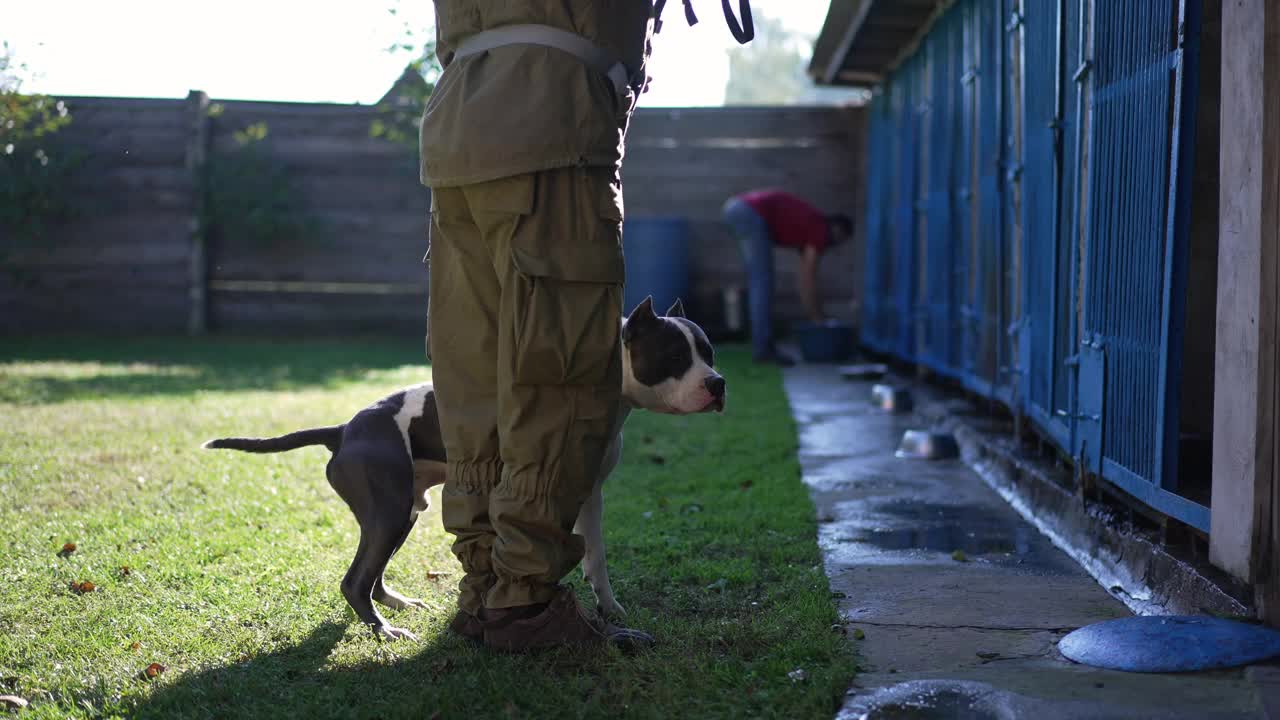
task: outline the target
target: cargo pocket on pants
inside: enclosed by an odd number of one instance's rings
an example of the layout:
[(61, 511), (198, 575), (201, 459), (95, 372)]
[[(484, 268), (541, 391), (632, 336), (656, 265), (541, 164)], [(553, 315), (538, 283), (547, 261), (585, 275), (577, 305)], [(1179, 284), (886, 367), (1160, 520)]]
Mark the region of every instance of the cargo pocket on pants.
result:
[(621, 214), (610, 179), (613, 173), (598, 168), (577, 168), (542, 174), (539, 178), (539, 206), (511, 239), (511, 257), (519, 301), (516, 311), (514, 377), (519, 384), (600, 386), (612, 384), (619, 345), (623, 283), (626, 275), (621, 246)]

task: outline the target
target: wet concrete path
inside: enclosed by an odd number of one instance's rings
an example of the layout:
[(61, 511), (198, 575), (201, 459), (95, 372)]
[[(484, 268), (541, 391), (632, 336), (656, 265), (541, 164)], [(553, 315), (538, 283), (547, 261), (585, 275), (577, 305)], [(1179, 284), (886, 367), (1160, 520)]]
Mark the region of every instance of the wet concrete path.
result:
[(924, 428), (912, 415), (889, 415), (870, 403), (871, 383), (845, 381), (833, 366), (802, 366), (786, 370), (785, 385), (799, 429), (802, 472), (819, 514), (819, 543), (848, 635), (860, 653), (861, 670), (838, 718), (901, 718), (1249, 718), (1262, 717), (1254, 689), (1241, 671), (1178, 675), (1148, 675), (1099, 670), (1070, 663), (1056, 651), (1056, 641), (1076, 627), (1129, 614), (1127, 609), (1010, 507), (960, 460), (930, 461), (894, 457), (903, 430)]

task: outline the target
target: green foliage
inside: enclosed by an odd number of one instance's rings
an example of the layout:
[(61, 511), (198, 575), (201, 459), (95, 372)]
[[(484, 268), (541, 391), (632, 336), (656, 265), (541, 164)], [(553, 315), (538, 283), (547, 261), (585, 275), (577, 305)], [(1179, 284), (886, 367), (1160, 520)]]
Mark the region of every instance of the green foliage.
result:
[(749, 44), (729, 49), (729, 76), (726, 86), (725, 104), (762, 106), (808, 104), (837, 104), (867, 101), (867, 91), (844, 88), (818, 87), (808, 75), (807, 69), (812, 52), (814, 38), (789, 29), (782, 20), (765, 16), (756, 11), (753, 17), (757, 34)]
[[(254, 246), (293, 247), (305, 241), (312, 241), (323, 234), (323, 228), (307, 211), (297, 191), (292, 173), (271, 156), (266, 144), (270, 129), (264, 121), (246, 126), (233, 134), (236, 146), (233, 150), (210, 153), (205, 181), (205, 202), (202, 223), (206, 230), (231, 243), (244, 243)], [(221, 106), (211, 107), (211, 116), (221, 115)]]
[(48, 224), (63, 221), (73, 214), (69, 183), (75, 171), (83, 162), (83, 155), (56, 139), (56, 133), (72, 121), (66, 103), (46, 95), (21, 93), (21, 86), (26, 67), (15, 62), (7, 42), (0, 52), (0, 229), (5, 237), (21, 242), (39, 239)]
[(729, 105), (769, 105), (794, 103), (800, 96), (808, 82), (804, 75), (805, 43), (801, 36), (789, 30), (780, 19), (768, 17), (756, 12), (754, 16), (756, 35), (752, 42), (729, 50), (730, 63), (725, 102)]
[[(370, 133), (372, 137), (385, 139), (400, 145), (417, 155), (419, 138), (418, 133), (421, 117), (442, 69), (436, 56), (434, 35), (425, 40), (416, 28), (406, 22), (402, 29), (402, 37), (386, 49), (391, 53), (415, 53), (414, 59), (409, 63), (393, 88), (376, 106), (381, 112), (380, 116), (371, 122)], [(388, 11), (393, 15), (397, 15), (397, 10), (394, 6)]]

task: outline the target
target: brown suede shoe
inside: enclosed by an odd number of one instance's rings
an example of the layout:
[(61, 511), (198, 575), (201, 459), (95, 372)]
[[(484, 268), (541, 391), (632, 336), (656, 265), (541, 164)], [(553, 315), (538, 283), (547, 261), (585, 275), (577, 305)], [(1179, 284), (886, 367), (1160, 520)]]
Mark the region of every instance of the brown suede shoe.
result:
[(597, 646), (609, 643), (623, 649), (653, 646), (654, 639), (646, 633), (591, 621), (583, 612), (571, 588), (562, 587), (548, 604), (501, 609), (486, 609), (484, 623), (484, 643), (495, 650), (518, 653), (562, 646)]
[(459, 636), (474, 643), (483, 643), (484, 637), (484, 627), (482, 621), (477, 617), (463, 610), (459, 609), (448, 625), (448, 629)]

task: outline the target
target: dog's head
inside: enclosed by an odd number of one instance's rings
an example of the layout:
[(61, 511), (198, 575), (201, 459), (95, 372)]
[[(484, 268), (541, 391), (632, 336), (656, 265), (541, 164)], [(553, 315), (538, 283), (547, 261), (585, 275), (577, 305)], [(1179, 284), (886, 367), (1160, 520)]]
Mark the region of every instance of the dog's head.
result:
[(723, 411), (726, 399), (726, 382), (714, 369), (714, 353), (711, 345), (701, 328), (686, 318), (681, 300), (677, 300), (663, 317), (654, 312), (652, 298), (648, 297), (636, 307), (624, 322), (622, 331), (623, 349), (623, 395), (636, 406), (655, 412), (677, 414)]

